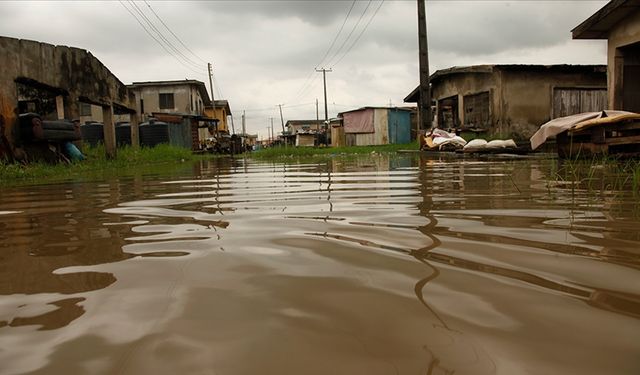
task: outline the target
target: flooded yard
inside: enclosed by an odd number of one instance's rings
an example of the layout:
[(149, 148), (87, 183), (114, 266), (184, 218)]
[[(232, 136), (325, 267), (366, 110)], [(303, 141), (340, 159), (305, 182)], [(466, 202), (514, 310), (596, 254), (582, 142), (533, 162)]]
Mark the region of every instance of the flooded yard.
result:
[(164, 173), (144, 173), (97, 182), (73, 182), (2, 189), (0, 196), (0, 374), (640, 374), (640, 205), (628, 189), (606, 192), (560, 182), (553, 176), (556, 160), (461, 160), (413, 155), (369, 155), (357, 158), (340, 158), (289, 163), (224, 159), (203, 161)]

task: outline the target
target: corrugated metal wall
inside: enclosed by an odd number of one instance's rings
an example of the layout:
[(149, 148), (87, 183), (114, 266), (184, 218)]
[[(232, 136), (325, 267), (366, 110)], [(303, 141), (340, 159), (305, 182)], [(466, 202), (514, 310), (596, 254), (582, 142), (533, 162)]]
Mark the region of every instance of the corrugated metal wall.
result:
[(389, 142), (391, 144), (405, 144), (411, 142), (411, 118), (410, 113), (411, 112), (397, 109), (388, 109), (388, 116)]

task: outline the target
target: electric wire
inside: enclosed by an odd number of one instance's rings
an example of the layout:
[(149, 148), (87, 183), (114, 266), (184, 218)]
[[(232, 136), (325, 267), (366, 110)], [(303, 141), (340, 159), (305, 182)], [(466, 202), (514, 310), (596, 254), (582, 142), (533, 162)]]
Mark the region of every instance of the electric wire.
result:
[(224, 96), (222, 92), (222, 89), (214, 73), (212, 73), (213, 82), (215, 86), (214, 88), (216, 91), (220, 99), (224, 98)]
[(132, 5), (134, 10), (138, 13), (147, 24), (160, 38), (164, 43), (178, 55), (187, 63), (191, 65), (196, 69), (202, 69), (201, 65), (197, 63), (190, 59), (186, 56), (174, 46), (143, 12), (133, 0), (128, 0), (131, 5)]
[[(322, 58), (316, 66), (316, 68), (322, 65), (322, 64), (335, 44), (343, 30), (352, 11), (356, 3), (356, 0), (353, 0), (349, 9), (344, 19), (342, 24), (334, 38), (329, 47)], [(303, 97), (303, 93), (309, 88), (307, 85), (311, 85), (311, 81), (315, 80), (318, 75), (314, 75), (315, 69), (310, 72), (310, 73), (306, 78), (303, 84), (293, 97), (299, 100)], [(312, 80), (312, 76), (314, 79)]]
[(190, 49), (167, 25), (146, 0), (144, 0), (144, 2), (155, 16), (161, 23), (171, 34), (185, 49), (202, 62), (206, 64), (207, 62), (201, 58)]
[(173, 53), (151, 33), (135, 14), (133, 11), (128, 8), (122, 0), (119, 0), (120, 3), (127, 11), (137, 22), (150, 37), (159, 45), (170, 55), (175, 58), (178, 62), (186, 68), (196, 73), (200, 74), (203, 72), (198, 71), (187, 65)]
[(332, 68), (338, 64), (352, 49), (357, 43), (373, 20), (382, 6), (385, 0), (382, 0), (371, 17), (369, 19), (364, 28), (363, 28), (358, 36), (341, 57), (331, 66)]
[(335, 36), (329, 47), (322, 58), (318, 64), (316, 64), (316, 68), (317, 68), (322, 65), (322, 64), (337, 40), (343, 29), (353, 9), (356, 2), (356, 0), (353, 0), (353, 1), (338, 32)]
[(351, 37), (354, 31), (356, 30), (370, 6), (373, 0), (369, 0), (367, 4), (367, 5), (354, 25), (348, 35), (343, 41), (339, 48), (338, 49), (332, 56), (328, 61), (327, 65), (331, 65), (331, 61), (340, 53), (346, 44), (347, 42)]

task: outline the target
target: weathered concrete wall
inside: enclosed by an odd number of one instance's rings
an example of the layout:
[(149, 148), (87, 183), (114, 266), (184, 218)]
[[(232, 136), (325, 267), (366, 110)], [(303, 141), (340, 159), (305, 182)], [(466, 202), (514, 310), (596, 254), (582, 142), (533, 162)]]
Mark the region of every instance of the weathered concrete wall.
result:
[(640, 10), (636, 10), (620, 22), (611, 30), (608, 40), (608, 87), (609, 107), (612, 109), (622, 109), (622, 76), (621, 72), (623, 68), (623, 60), (617, 49), (635, 43), (640, 42)]
[[(492, 92), (496, 90), (499, 84), (499, 80), (494, 73), (464, 73), (462, 74), (453, 74), (437, 81), (432, 84), (433, 99), (437, 101), (446, 98), (458, 95), (458, 119), (460, 124), (465, 124), (463, 96), (487, 91)], [(490, 108), (491, 113), (496, 113), (497, 108)], [(436, 124), (439, 116), (435, 116)]]
[[(146, 118), (155, 112), (160, 113), (176, 113), (196, 115), (202, 115), (204, 111), (202, 98), (197, 88), (190, 84), (176, 84), (174, 85), (150, 86), (144, 86), (129, 88), (135, 96), (136, 109), (140, 114)], [(174, 94), (174, 107), (169, 109), (160, 109), (159, 95), (166, 93), (170, 93)], [(141, 98), (143, 100), (144, 110), (142, 114), (140, 102)]]
[(96, 58), (88, 51), (80, 49), (6, 37), (0, 37), (0, 65), (3, 69), (0, 73), (0, 120), (5, 122), (5, 134), (10, 135), (18, 113), (18, 101), (16, 80), (39, 86), (53, 88), (63, 93), (64, 113), (65, 118), (79, 118), (79, 103), (80, 99), (109, 107), (113, 104), (120, 107), (132, 108), (131, 96), (125, 85), (121, 82)]
[(464, 96), (484, 92), (489, 92), (490, 103), (489, 108), (491, 127), (491, 132), (507, 136), (515, 136), (519, 138), (527, 138), (537, 130), (539, 126), (551, 118), (553, 105), (553, 88), (558, 87), (606, 87), (606, 74), (604, 69), (597, 69), (581, 67), (549, 67), (539, 66), (527, 67), (507, 66), (503, 68), (499, 66), (495, 66), (492, 73), (459, 73), (441, 77), (433, 83), (433, 100), (439, 100), (458, 95), (458, 119), (460, 124), (465, 124), (464, 101)]
[(606, 75), (603, 71), (599, 73), (595, 72), (588, 73), (582, 72), (559, 72), (535, 69), (535, 71), (525, 71), (511, 70), (501, 71), (502, 88), (500, 92), (501, 107), (498, 126), (499, 132), (505, 135), (518, 135), (528, 138), (544, 123), (552, 119), (553, 97), (553, 91), (555, 87), (588, 87), (593, 88), (606, 86)]
[(99, 106), (95, 105), (91, 105), (91, 115), (86, 116), (80, 115), (79, 117), (81, 124), (83, 124), (88, 121), (93, 121), (102, 122), (103, 120), (102, 108)]

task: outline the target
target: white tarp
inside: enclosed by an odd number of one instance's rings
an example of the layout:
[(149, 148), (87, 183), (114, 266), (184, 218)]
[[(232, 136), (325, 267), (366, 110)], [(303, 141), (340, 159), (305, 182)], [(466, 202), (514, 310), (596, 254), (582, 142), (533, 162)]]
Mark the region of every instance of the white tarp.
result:
[(611, 118), (612, 121), (616, 117), (622, 116), (635, 115), (634, 113), (630, 112), (615, 110), (605, 110), (600, 112), (587, 112), (554, 119), (542, 125), (538, 131), (530, 138), (531, 146), (532, 150), (534, 150), (542, 144), (549, 138), (578, 126), (582, 123), (591, 120), (602, 118)]

